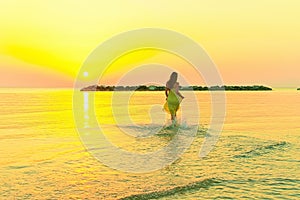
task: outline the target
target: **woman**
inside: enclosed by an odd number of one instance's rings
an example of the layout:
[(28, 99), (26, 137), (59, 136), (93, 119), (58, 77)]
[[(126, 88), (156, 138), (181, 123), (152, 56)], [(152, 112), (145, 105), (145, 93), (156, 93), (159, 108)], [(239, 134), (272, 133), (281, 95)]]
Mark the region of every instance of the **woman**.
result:
[(166, 111), (170, 113), (171, 115), (172, 125), (175, 125), (176, 123), (176, 113), (183, 98), (184, 98), (179, 91), (179, 84), (177, 81), (178, 74), (175, 72), (173, 72), (170, 77), (169, 81), (166, 83), (166, 87), (165, 92), (167, 102), (166, 102), (164, 107)]

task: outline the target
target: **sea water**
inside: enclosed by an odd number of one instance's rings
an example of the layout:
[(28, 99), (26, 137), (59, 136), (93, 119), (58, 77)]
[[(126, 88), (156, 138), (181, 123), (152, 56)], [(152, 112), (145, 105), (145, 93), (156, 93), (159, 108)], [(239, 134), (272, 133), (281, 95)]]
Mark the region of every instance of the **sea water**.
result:
[[(173, 162), (155, 171), (135, 173), (114, 169), (94, 157), (93, 151), (105, 150), (106, 146), (101, 146), (101, 141), (92, 141), (98, 145), (95, 150), (86, 148), (78, 131), (78, 124), (74, 118), (79, 111), (73, 110), (73, 91), (69, 89), (15, 89), (1, 89), (0, 100), (0, 199), (136, 199), (224, 199), (228, 198), (273, 199), (300, 199), (300, 194), (300, 93), (296, 91), (238, 91), (226, 92), (226, 116), (222, 132), (214, 147), (207, 156), (199, 159), (199, 151), (204, 140), (208, 137), (212, 114), (212, 101), (210, 92), (193, 92), (197, 100), (197, 105), (188, 98), (184, 99), (178, 115), (178, 127), (168, 129), (170, 116), (162, 110), (165, 99), (163, 92), (134, 92), (129, 94), (125, 91), (113, 101), (114, 92), (92, 92), (82, 93), (83, 100), (94, 98), (93, 104), (82, 105), (88, 115), (83, 115), (83, 125), (91, 129), (101, 127), (102, 132), (113, 145), (122, 150), (139, 154), (153, 152), (163, 148), (175, 139), (178, 129), (187, 130), (197, 127), (191, 145)], [(126, 158), (123, 162), (125, 166), (141, 165), (137, 163), (126, 163)], [(195, 105), (199, 114), (197, 120), (193, 114)], [(145, 169), (151, 168), (150, 163), (144, 163)], [(187, 98), (191, 92), (182, 92)], [(124, 94), (128, 100), (120, 101)], [(96, 121), (90, 119), (94, 116)]]

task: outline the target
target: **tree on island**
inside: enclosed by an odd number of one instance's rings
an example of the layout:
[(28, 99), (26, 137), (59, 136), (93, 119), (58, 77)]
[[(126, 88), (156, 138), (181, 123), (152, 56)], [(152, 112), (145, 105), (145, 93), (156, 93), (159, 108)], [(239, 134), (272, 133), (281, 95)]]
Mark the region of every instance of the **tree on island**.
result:
[[(180, 86), (180, 90), (185, 91), (220, 91), (224, 90), (229, 91), (269, 91), (273, 89), (268, 87), (256, 85), (252, 86), (229, 86), (223, 85), (225, 86), (213, 86), (209, 87), (205, 86)], [(165, 86), (156, 86), (152, 85), (148, 86), (144, 85), (136, 86), (116, 86), (92, 85), (83, 88), (79, 91), (163, 91), (165, 90)], [(300, 88), (297, 89), (300, 90)]]

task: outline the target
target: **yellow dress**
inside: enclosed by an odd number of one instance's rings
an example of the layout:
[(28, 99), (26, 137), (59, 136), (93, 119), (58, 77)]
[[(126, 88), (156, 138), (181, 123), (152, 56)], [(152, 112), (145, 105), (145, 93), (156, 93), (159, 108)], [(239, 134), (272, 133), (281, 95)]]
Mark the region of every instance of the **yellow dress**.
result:
[(175, 89), (171, 89), (168, 96), (167, 100), (164, 105), (164, 107), (165, 111), (172, 115), (175, 115), (178, 110), (179, 110), (181, 101), (182, 101), (182, 98), (176, 94), (177, 93), (173, 90)]

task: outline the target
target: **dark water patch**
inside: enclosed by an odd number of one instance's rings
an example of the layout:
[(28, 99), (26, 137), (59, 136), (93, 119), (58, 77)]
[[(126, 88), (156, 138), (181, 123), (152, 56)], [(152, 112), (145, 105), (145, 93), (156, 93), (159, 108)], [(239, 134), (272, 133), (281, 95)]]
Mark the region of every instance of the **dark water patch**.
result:
[(182, 186), (178, 186), (173, 188), (160, 191), (156, 191), (148, 193), (132, 195), (127, 197), (121, 198), (121, 200), (137, 200), (155, 199), (170, 196), (177, 194), (183, 194), (187, 192), (191, 192), (196, 191), (202, 188), (208, 188), (212, 186), (216, 185), (222, 182), (222, 180), (219, 180), (214, 178), (211, 178), (199, 181), (198, 181)]
[(29, 175), (36, 174), (38, 173), (38, 172), (34, 170), (30, 170), (32, 171), (26, 171), (22, 173)]
[(280, 186), (285, 185), (285, 186), (289, 185), (290, 186), (295, 185), (299, 185), (300, 187), (300, 181), (299, 179), (283, 178), (267, 178), (269, 179), (260, 180), (265, 183), (270, 182), (271, 182), (273, 186), (277, 186), (275, 185)]
[(46, 161), (39, 162), (38, 165), (51, 164), (54, 162), (51, 160), (44, 160)]
[(207, 132), (207, 129), (200, 125), (190, 125), (186, 124), (182, 123), (184, 124), (170, 125), (154, 124), (150, 124), (134, 125), (136, 126), (130, 125), (118, 125), (118, 129), (119, 128), (123, 129), (126, 133), (130, 133), (129, 135), (139, 138), (144, 138), (154, 136), (172, 136), (176, 135), (179, 131), (188, 132), (194, 132), (195, 135), (200, 136), (205, 136)]
[(245, 152), (238, 155), (235, 155), (234, 158), (251, 158), (256, 156), (260, 156), (271, 152), (277, 150), (281, 150), (288, 147), (289, 145), (289, 143), (284, 141), (276, 143), (267, 145), (259, 146), (251, 150)]
[(23, 194), (22, 199), (28, 199), (32, 197), (33, 195), (29, 193), (28, 193), (24, 195)]
[(162, 137), (170, 137), (174, 136), (178, 133), (179, 129), (179, 127), (175, 126), (176, 127), (169, 126), (162, 128), (160, 131), (155, 134), (155, 136)]
[(208, 128), (200, 127), (198, 127), (197, 134), (197, 136), (203, 137), (207, 136), (211, 136), (208, 134)]
[(269, 178), (257, 180), (257, 182), (265, 187), (269, 187), (269, 189), (263, 193), (270, 195), (274, 197), (280, 197), (281, 200), (283, 198), (282, 193), (285, 193), (285, 199), (291, 199), (288, 197), (298, 197), (298, 199), (300, 198), (300, 194), (299, 190), (300, 186), (300, 181), (299, 179), (285, 178), (278, 177), (274, 178)]
[(8, 166), (7, 169), (21, 169), (30, 167), (32, 166), (24, 165), (20, 165), (18, 166)]
[[(257, 198), (261, 199), (263, 194), (263, 199), (275, 199), (273, 198), (279, 199), (283, 199), (285, 196), (285, 199), (290, 199), (289, 197), (293, 196), (294, 197), (300, 197), (299, 188), (300, 184), (300, 180), (298, 179), (297, 179), (274, 177), (275, 178), (253, 179), (241, 179), (225, 180), (218, 184), (219, 187), (223, 187), (225, 191), (229, 191), (228, 190), (232, 192), (237, 191), (235, 192), (239, 193), (243, 191), (247, 193), (251, 193), (253, 188), (262, 188), (263, 191), (257, 193), (252, 196), (245, 196), (245, 198), (252, 198), (257, 199)], [(287, 190), (288, 194), (284, 192)], [(260, 196), (255, 196), (255, 195), (259, 195)], [(283, 193), (285, 193), (284, 195), (283, 197)]]

